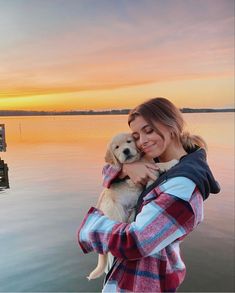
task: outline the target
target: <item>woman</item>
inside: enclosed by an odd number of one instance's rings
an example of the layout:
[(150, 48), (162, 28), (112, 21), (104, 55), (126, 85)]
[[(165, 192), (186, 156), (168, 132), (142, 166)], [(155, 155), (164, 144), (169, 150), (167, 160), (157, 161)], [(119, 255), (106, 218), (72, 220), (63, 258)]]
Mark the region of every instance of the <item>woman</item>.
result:
[[(107, 279), (102, 292), (175, 292), (184, 279), (186, 270), (180, 254), (180, 242), (203, 220), (203, 201), (212, 193), (218, 193), (220, 189), (209, 168), (206, 161), (206, 145), (203, 139), (198, 136), (192, 136), (183, 131), (184, 123), (181, 113), (170, 101), (164, 98), (154, 98), (138, 106), (130, 112), (128, 122), (135, 140), (138, 147), (147, 157), (152, 158), (156, 161), (165, 162), (175, 159), (179, 160), (178, 164), (164, 174), (140, 197), (137, 216), (134, 222), (130, 224), (117, 222), (108, 219), (99, 209), (92, 207), (84, 219), (79, 231), (79, 243), (85, 253), (92, 251), (99, 253), (106, 253), (110, 251), (115, 257), (115, 261), (106, 278)], [(108, 188), (114, 179), (129, 176), (135, 184), (141, 184), (145, 185), (148, 180), (154, 176), (155, 164), (136, 163), (123, 165), (121, 170), (108, 165), (104, 167), (104, 185)]]

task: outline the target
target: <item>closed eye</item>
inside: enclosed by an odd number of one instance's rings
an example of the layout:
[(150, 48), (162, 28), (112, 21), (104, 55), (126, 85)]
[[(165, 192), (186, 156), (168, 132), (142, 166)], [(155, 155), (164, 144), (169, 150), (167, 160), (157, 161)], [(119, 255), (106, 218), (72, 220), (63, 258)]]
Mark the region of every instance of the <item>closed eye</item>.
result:
[(146, 134), (149, 134), (153, 132), (154, 131), (152, 127), (148, 125), (146, 125), (143, 129)]
[(148, 134), (151, 134), (153, 131), (153, 129), (149, 129), (145, 131), (147, 135)]
[(133, 141), (131, 140), (127, 140), (127, 143), (131, 143)]
[(137, 141), (139, 139), (139, 135), (137, 134), (133, 134), (132, 136), (135, 141)]

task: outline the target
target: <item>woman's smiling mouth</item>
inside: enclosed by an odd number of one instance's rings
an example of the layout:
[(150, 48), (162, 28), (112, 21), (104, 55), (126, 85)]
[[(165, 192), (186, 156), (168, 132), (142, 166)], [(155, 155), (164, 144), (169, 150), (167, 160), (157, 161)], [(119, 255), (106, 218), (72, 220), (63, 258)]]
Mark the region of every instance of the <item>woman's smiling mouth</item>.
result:
[(152, 150), (152, 149), (155, 144), (153, 144), (146, 146), (142, 147), (142, 150), (146, 153)]

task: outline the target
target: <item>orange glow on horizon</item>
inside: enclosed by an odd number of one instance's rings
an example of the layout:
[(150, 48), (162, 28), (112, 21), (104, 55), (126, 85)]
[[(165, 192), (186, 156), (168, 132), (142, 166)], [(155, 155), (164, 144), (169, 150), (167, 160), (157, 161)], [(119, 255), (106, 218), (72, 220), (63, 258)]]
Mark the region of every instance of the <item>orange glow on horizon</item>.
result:
[(234, 95), (234, 78), (216, 78), (213, 79), (180, 80), (122, 87), (118, 88), (69, 92), (64, 91), (55, 93), (51, 92), (40, 95), (30, 95), (4, 98), (0, 98), (0, 110), (21, 110), (56, 111), (83, 110), (123, 109), (132, 108), (146, 100), (153, 97), (160, 96), (166, 97), (170, 99), (179, 107), (201, 108), (206, 107), (218, 108), (225, 107), (233, 107), (232, 98)]

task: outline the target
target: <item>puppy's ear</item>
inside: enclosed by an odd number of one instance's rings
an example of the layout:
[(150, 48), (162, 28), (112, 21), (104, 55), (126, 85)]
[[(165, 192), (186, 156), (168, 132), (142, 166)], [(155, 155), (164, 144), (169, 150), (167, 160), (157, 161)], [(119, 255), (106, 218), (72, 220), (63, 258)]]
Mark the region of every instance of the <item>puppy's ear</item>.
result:
[(111, 164), (119, 166), (119, 163), (113, 153), (113, 151), (112, 151), (110, 146), (109, 146), (105, 155), (105, 162)]

